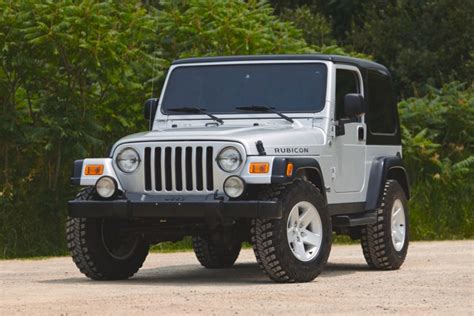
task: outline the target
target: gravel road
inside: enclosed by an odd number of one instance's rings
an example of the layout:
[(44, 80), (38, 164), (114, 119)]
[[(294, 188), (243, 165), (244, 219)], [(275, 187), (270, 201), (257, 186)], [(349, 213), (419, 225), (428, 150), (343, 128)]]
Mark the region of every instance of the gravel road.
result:
[(168, 254), (151, 254), (138, 274), (132, 279), (125, 281), (104, 282), (90, 281), (79, 273), (69, 257), (65, 257), (42, 260), (14, 260), (0, 261), (0, 315), (23, 314), (157, 314), (204, 314), (208, 315), (237, 314), (296, 314), (300, 315), (324, 313), (361, 313), (456, 314), (474, 314), (474, 240), (464, 241), (426, 242), (412, 243), (404, 266), (399, 271), (372, 271), (367, 268), (359, 246), (334, 246), (326, 270), (314, 282), (302, 284), (276, 284), (269, 281), (259, 270), (251, 250), (243, 250), (234, 268), (221, 270), (207, 270), (199, 266), (192, 252)]

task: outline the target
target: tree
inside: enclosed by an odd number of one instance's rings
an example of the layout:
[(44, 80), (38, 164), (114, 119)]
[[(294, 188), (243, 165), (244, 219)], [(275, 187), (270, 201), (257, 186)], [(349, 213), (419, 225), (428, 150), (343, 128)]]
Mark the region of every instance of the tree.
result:
[(156, 59), (152, 54), (156, 37), (156, 19), (136, 2), (55, 1), (41, 2), (30, 1), (0, 1), (0, 100), (0, 143), (2, 162), (0, 201), (0, 247), (3, 256), (58, 252), (64, 245), (61, 220), (65, 214), (65, 201), (73, 196), (68, 181), (73, 159), (95, 154), (104, 155), (106, 146), (119, 137), (144, 125), (140, 118), (141, 104), (145, 94), (151, 89), (149, 80)]
[(402, 126), (404, 161), (412, 184), (410, 208), (412, 224), (412, 237), (425, 239), (448, 238), (458, 237), (465, 238), (471, 238), (474, 230), (474, 214), (472, 210), (472, 197), (474, 193), (474, 134), (474, 86), (456, 82), (452, 82), (439, 89), (431, 87), (427, 89), (428, 93), (423, 98), (411, 98), (399, 103), (399, 109)]
[(364, 25), (354, 31), (351, 40), (351, 44), (356, 50), (372, 55), (378, 61), (388, 66), (393, 72), (402, 96), (422, 95), (426, 92), (425, 88), (427, 83), (440, 88), (444, 83), (454, 80), (469, 82), (474, 81), (474, 29), (474, 2), (457, 0), (438, 0), (434, 1), (422, 0), (413, 1), (403, 0), (383, 5), (379, 4), (368, 7)]
[(310, 51), (302, 37), (301, 32), (290, 23), (280, 21), (273, 13), (273, 9), (267, 4), (261, 1), (251, 0), (247, 1), (203, 0), (191, 0), (189, 1), (171, 1), (163, 2), (158, 18), (159, 43), (163, 57), (169, 60), (182, 57), (197, 56), (220, 55), (298, 53)]
[(293, 22), (298, 29), (302, 30), (304, 39), (308, 44), (317, 47), (336, 45), (336, 42), (332, 35), (331, 23), (325, 16), (307, 6), (302, 6), (295, 9), (282, 9), (280, 16), (282, 20)]

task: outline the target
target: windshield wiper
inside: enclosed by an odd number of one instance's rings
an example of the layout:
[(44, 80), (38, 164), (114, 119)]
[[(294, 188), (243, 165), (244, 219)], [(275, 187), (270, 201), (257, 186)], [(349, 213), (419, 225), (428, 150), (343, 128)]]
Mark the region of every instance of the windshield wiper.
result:
[(208, 116), (212, 119), (216, 121), (221, 124), (224, 124), (224, 121), (221, 119), (206, 111), (207, 110), (202, 108), (191, 106), (187, 107), (183, 107), (171, 108), (167, 109), (167, 111), (176, 112), (188, 113), (199, 114), (203, 114)]
[(263, 106), (253, 105), (251, 106), (242, 106), (236, 107), (236, 109), (241, 110), (251, 111), (258, 112), (269, 113), (273, 113), (278, 115), (282, 118), (292, 123), (295, 121), (293, 119), (278, 111), (274, 108), (273, 107)]

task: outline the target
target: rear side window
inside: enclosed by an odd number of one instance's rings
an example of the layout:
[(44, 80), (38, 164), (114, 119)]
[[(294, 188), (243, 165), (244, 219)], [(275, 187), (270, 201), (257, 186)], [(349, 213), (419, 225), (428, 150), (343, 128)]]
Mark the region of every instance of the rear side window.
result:
[(368, 70), (368, 103), (369, 109), (367, 115), (367, 119), (370, 132), (382, 134), (392, 134), (396, 132), (397, 121), (396, 117), (397, 115), (395, 99), (390, 77), (386, 74), (375, 70)]
[(358, 76), (356, 72), (350, 70), (342, 69), (337, 69), (336, 72), (336, 121), (344, 117), (345, 117), (344, 108), (344, 98), (346, 94), (353, 93), (359, 93), (359, 85)]

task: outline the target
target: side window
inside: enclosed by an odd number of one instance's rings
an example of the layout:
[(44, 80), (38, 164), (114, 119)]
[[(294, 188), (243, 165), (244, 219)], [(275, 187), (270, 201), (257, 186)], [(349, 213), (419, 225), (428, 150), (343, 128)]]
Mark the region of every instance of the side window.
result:
[(344, 69), (336, 69), (336, 112), (335, 119), (338, 120), (345, 117), (344, 108), (344, 98), (346, 94), (351, 93), (359, 93), (359, 81), (357, 73), (353, 71)]
[(396, 132), (396, 106), (390, 77), (388, 75), (378, 71), (372, 70), (368, 70), (368, 111), (367, 120), (370, 132), (374, 133), (389, 134)]

